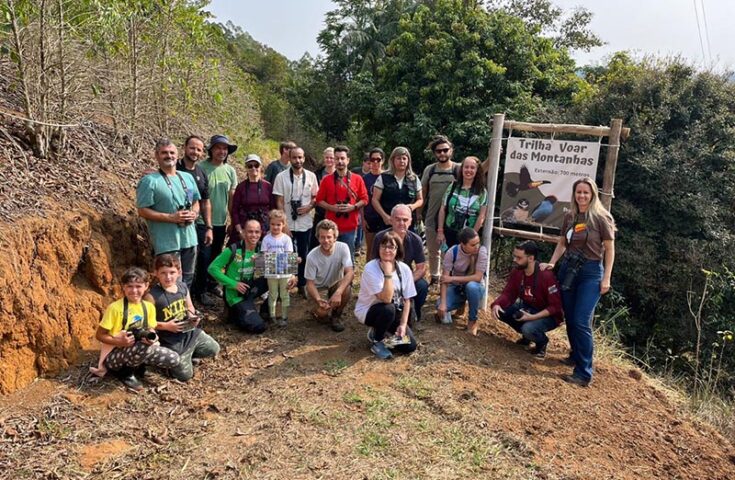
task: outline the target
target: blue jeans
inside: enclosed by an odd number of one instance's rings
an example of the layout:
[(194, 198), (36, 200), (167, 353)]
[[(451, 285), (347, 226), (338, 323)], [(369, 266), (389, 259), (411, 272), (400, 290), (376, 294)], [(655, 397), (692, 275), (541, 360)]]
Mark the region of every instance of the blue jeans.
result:
[(337, 241), (346, 243), (349, 249), (352, 261), (354, 267), (354, 259), (355, 245), (356, 231), (358, 230), (354, 230), (350, 232), (340, 232), (339, 236), (337, 237)]
[(413, 299), (412, 298), (417, 321), (421, 321), (421, 310), (426, 301), (427, 295), (428, 297), (429, 286), (428, 282), (423, 278), (421, 278), (415, 282), (416, 295)]
[[(471, 281), (466, 284), (459, 285), (451, 284), (447, 285), (447, 292), (446, 305), (447, 311), (451, 312), (463, 306), (465, 302), (469, 302), (469, 309), (468, 320), (472, 322), (477, 320), (478, 312), (480, 304), (485, 294), (485, 287), (483, 283)], [(439, 300), (438, 305), (441, 300)]]
[(306, 258), (309, 252), (310, 241), (312, 229), (308, 229), (307, 231), (301, 232), (292, 232), (295, 250), (301, 259), (301, 262), (298, 266), (298, 287), (304, 287), (306, 283), (304, 274)]
[(537, 320), (529, 321), (520, 321), (513, 318), (514, 314), (521, 309), (531, 314), (536, 314), (539, 310), (520, 301), (505, 309), (505, 313), (500, 316), (500, 320), (506, 323), (517, 332), (522, 334), (524, 338), (535, 343), (537, 347), (545, 347), (549, 340), (545, 333), (552, 330), (557, 327), (557, 321), (552, 317), (545, 317)]
[[(585, 380), (591, 380), (593, 373), (592, 363), (593, 355), (593, 337), (592, 330), (593, 314), (600, 297), (600, 288), (603, 272), (602, 263), (596, 260), (588, 260), (582, 265), (573, 281), (569, 290), (562, 290), (561, 294), (567, 327), (567, 332), (570, 345), (572, 349), (572, 359), (575, 364), (574, 375)], [(559, 283), (563, 284), (567, 271), (567, 267), (563, 262), (559, 270)]]
[(364, 235), (363, 226), (364, 222), (362, 210), (358, 218), (358, 225), (356, 233), (355, 245), (357, 249), (361, 248), (364, 240)]

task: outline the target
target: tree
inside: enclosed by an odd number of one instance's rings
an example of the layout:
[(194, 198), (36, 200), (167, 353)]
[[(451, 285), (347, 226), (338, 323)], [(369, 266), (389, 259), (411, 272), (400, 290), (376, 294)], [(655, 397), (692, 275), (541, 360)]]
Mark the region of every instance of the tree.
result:
[[(626, 342), (639, 352), (653, 345), (649, 355), (662, 361), (668, 348), (677, 356), (693, 351), (697, 336), (689, 314), (687, 291), (702, 292), (705, 282), (704, 270), (723, 273), (723, 277), (731, 278), (735, 267), (731, 252), (735, 246), (733, 199), (735, 195), (735, 86), (725, 75), (698, 71), (680, 59), (634, 61), (624, 53), (615, 55), (606, 66), (586, 69), (585, 76), (592, 86), (588, 96), (578, 98), (577, 106), (569, 111), (569, 118), (589, 124), (608, 124), (611, 117), (623, 118), (625, 125), (631, 128), (632, 136), (622, 145), (618, 166), (613, 211), (618, 229), (613, 289), (623, 294), (631, 310), (631, 321), (619, 326)], [(716, 330), (733, 330), (731, 313), (735, 305), (735, 287), (722, 282), (718, 287), (729, 289), (729, 293), (718, 292), (719, 303), (708, 305), (704, 312), (712, 326), (703, 345), (708, 348), (717, 339)]]

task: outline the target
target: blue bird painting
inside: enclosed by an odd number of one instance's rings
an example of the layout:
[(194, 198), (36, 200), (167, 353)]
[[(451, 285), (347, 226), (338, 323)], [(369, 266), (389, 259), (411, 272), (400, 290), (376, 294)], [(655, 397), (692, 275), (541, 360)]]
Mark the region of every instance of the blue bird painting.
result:
[(557, 197), (553, 196), (548, 196), (532, 211), (531, 216), (532, 220), (537, 223), (541, 223), (553, 213), (554, 205), (557, 201)]

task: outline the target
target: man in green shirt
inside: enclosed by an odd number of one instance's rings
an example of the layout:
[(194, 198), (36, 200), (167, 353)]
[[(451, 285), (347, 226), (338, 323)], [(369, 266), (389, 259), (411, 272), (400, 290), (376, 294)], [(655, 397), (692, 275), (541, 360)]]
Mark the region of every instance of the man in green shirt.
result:
[[(263, 317), (267, 317), (267, 302), (263, 302), (260, 309), (260, 313), (256, 310), (255, 300), (268, 290), (266, 278), (254, 278), (254, 264), (253, 257), (257, 252), (257, 247), (261, 234), (261, 226), (257, 220), (252, 219), (247, 221), (243, 229), (244, 240), (226, 249), (213, 260), (208, 270), (209, 274), (225, 287), (225, 300), (228, 312), (228, 320), (238, 327), (250, 333), (260, 334), (267, 328)], [(289, 288), (295, 286), (296, 281), (294, 276), (290, 281)]]
[(182, 278), (187, 285), (191, 285), (194, 277), (194, 267), (198, 241), (194, 221), (199, 215), (199, 205), (200, 195), (194, 178), (189, 174), (177, 172), (177, 148), (170, 139), (164, 138), (156, 141), (155, 154), (159, 169), (144, 176), (138, 184), (136, 191), (136, 205), (139, 215), (146, 220), (156, 256), (169, 253), (179, 257), (182, 265)]
[(213, 305), (213, 300), (207, 292), (211, 293), (215, 296), (220, 297), (222, 293), (218, 286), (208, 276), (207, 271), (212, 259), (222, 252), (226, 235), (227, 222), (233, 195), (238, 183), (235, 169), (227, 163), (228, 157), (237, 150), (237, 145), (231, 144), (228, 138), (223, 135), (213, 135), (210, 140), (208, 150), (209, 158), (200, 165), (207, 177), (211, 209), (211, 226), (206, 225), (203, 218), (197, 219), (197, 228), (203, 238), (205, 230), (210, 228), (214, 231), (211, 245), (200, 245), (200, 251), (197, 262), (197, 272), (192, 291), (194, 298), (198, 298), (205, 305)]

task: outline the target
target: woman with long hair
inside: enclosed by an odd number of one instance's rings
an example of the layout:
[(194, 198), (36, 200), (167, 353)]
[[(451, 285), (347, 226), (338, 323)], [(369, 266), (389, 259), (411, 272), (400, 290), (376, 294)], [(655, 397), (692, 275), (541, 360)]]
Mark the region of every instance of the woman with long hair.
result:
[(609, 291), (615, 253), (614, 246), (615, 227), (613, 217), (601, 203), (598, 190), (594, 180), (590, 178), (583, 178), (575, 182), (572, 189), (573, 195), (570, 211), (565, 215), (558, 243), (548, 263), (539, 265), (542, 270), (554, 267), (560, 260), (558, 274), (569, 342), (572, 350), (570, 356), (562, 362), (574, 367), (573, 374), (562, 376), (565, 381), (581, 386), (588, 386), (592, 379), (593, 338), (592, 329), (593, 314), (600, 297)]
[(368, 262), (365, 266), (361, 279), (359, 294), (354, 312), (359, 321), (369, 327), (368, 337), (372, 344), (371, 350), (379, 359), (388, 359), (392, 357), (391, 349), (404, 353), (410, 353), (416, 349), (417, 343), (408, 324), (412, 307), (411, 299), (417, 295), (411, 270), (402, 260), (404, 253), (403, 243), (397, 233), (390, 231), (384, 234), (380, 241), (379, 250), (379, 257)]
[(268, 230), (269, 215), (270, 210), (277, 208), (275, 198), (272, 194), (272, 185), (262, 178), (262, 162), (259, 156), (255, 154), (249, 154), (245, 160), (247, 171), (247, 177), (237, 186), (233, 196), (232, 205), (232, 223), (229, 243), (237, 242), (242, 239), (242, 233), (246, 222), (250, 219), (258, 220), (262, 228), (262, 237)]
[(464, 227), (470, 227), (480, 235), (487, 213), (488, 196), (481, 167), (481, 162), (476, 156), (468, 156), (462, 161), (458, 176), (453, 183), (448, 186), (443, 198), (438, 217), (437, 228), (437, 244), (447, 243), (448, 248), (458, 244), (458, 234)]
[(410, 151), (404, 147), (395, 147), (391, 153), (388, 163), (388, 171), (380, 175), (375, 181), (371, 203), (381, 220), (379, 225), (375, 225), (376, 232), (387, 228), (390, 224), (390, 213), (394, 206), (401, 204), (407, 205), (412, 210), (412, 231), (416, 220), (416, 212), (423, 204), (422, 186), (419, 177), (412, 171)]

